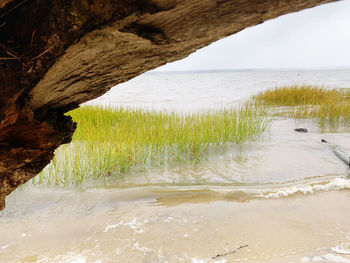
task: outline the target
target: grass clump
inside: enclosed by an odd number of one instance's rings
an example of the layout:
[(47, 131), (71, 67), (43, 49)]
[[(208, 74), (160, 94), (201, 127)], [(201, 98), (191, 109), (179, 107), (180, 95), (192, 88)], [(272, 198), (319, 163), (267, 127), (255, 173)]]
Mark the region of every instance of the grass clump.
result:
[(346, 124), (349, 122), (350, 112), (350, 91), (348, 90), (331, 89), (315, 86), (284, 86), (286, 87), (275, 88), (261, 92), (251, 98), (256, 106), (273, 106), (275, 114), (282, 116), (300, 119), (318, 119), (323, 124), (327, 123), (332, 125), (339, 124)]
[(270, 89), (260, 92), (252, 97), (257, 105), (274, 106), (289, 106), (312, 105), (319, 105), (331, 102), (336, 100), (343, 99), (343, 93), (338, 90), (334, 89), (328, 89), (316, 86), (307, 86), (287, 86)]
[(70, 145), (63, 145), (56, 152), (52, 163), (35, 179), (37, 183), (60, 184), (66, 185), (73, 184), (80, 184), (86, 181), (102, 178), (107, 178), (112, 175), (116, 176), (134, 169), (141, 169), (166, 164), (170, 162), (198, 161), (204, 158), (212, 148), (228, 143), (240, 143), (246, 140), (254, 138), (266, 130), (269, 123), (268, 117), (261, 116), (258, 109), (248, 103), (236, 109), (227, 109), (188, 114), (150, 111), (146, 111), (135, 109), (116, 108), (99, 106), (85, 106), (69, 113), (78, 124), (77, 130)]

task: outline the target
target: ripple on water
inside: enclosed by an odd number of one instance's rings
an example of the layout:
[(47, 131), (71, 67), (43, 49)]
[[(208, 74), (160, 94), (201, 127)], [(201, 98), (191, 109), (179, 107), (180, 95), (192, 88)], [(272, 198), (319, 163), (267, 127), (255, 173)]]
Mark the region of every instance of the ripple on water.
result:
[[(17, 191), (7, 198), (7, 208), (0, 213), (0, 262), (76, 262), (80, 263), (125, 262), (184, 262), (201, 263), (248, 262), (252, 263), (263, 262), (275, 263), (288, 262), (335, 262), (350, 263), (350, 219), (349, 196), (350, 182), (347, 176), (348, 170), (327, 145), (320, 142), (323, 137), (333, 143), (341, 145), (346, 151), (350, 151), (350, 134), (345, 132), (330, 133), (311, 122), (287, 120), (274, 120), (269, 134), (257, 141), (240, 145), (228, 145), (226, 151), (210, 155), (208, 159), (198, 164), (172, 165), (122, 177), (115, 180), (114, 184), (107, 187), (80, 189), (67, 189), (31, 186)], [(215, 80), (214, 86), (193, 85), (193, 91), (188, 91), (189, 76), (164, 76), (164, 80), (169, 79), (181, 81), (169, 88), (177, 92), (175, 96), (161, 85), (154, 88), (154, 78), (149, 75), (143, 76), (136, 86), (115, 95), (122, 105), (143, 106), (176, 102), (175, 109), (184, 109), (184, 98), (192, 108), (200, 108), (204, 105), (218, 107), (230, 105), (260, 90), (279, 84), (289, 84), (292, 73), (258, 73), (226, 73), (220, 75), (226, 80), (217, 86), (216, 73), (195, 77), (207, 79), (201, 84), (206, 85)], [(226, 253), (246, 243), (248, 247), (234, 254), (213, 260), (213, 256)], [(324, 73), (306, 73), (304, 80), (319, 82)], [(302, 134), (294, 132), (295, 127), (307, 127), (310, 133)], [(154, 95), (143, 85), (151, 84)], [(237, 81), (238, 77), (246, 79), (245, 86), (240, 86), (244, 81)], [(233, 81), (238, 85), (236, 90), (232, 88)], [(265, 74), (267, 82), (260, 81)], [(112, 96), (101, 98), (110, 101)], [(343, 74), (349, 77), (349, 70)], [(334, 79), (331, 85), (339, 83)], [(147, 102), (148, 95), (152, 102)]]
[[(287, 183), (317, 181), (328, 178), (343, 177), (348, 175), (349, 169), (334, 153), (330, 146), (320, 141), (324, 137), (330, 142), (341, 145), (345, 152), (350, 155), (350, 135), (346, 133), (321, 133), (314, 124), (307, 122), (288, 120), (275, 120), (268, 137), (254, 142), (250, 142), (239, 145), (232, 144), (226, 146), (217, 153), (214, 149), (207, 159), (197, 163), (190, 163), (184, 164), (172, 163), (165, 166), (127, 175), (110, 180), (110, 184), (119, 187), (158, 186), (199, 186), (203, 185), (220, 186), (230, 186), (234, 187), (248, 185), (252, 186), (269, 184), (282, 187)], [(302, 135), (293, 131), (296, 126), (308, 127), (311, 132)]]

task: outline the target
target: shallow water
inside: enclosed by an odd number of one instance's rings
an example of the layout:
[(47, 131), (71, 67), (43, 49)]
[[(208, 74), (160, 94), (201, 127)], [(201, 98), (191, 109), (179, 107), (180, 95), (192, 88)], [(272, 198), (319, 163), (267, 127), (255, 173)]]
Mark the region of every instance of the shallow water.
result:
[[(142, 173), (128, 175), (115, 180), (115, 185), (127, 187), (150, 185), (165, 185), (212, 186), (243, 187), (251, 188), (258, 187), (280, 187), (285, 184), (305, 184), (309, 181), (314, 182), (318, 180), (323, 180), (327, 181), (336, 178), (346, 176), (348, 172), (348, 168), (334, 153), (330, 145), (320, 142), (323, 138), (330, 142), (340, 144), (345, 152), (350, 152), (350, 134), (345, 131), (336, 133), (322, 132), (313, 123), (305, 121), (283, 120), (274, 120), (269, 132), (262, 138), (256, 141), (244, 143), (240, 145), (228, 145), (223, 153), (214, 154), (205, 160), (197, 164), (172, 165), (148, 170)], [(294, 132), (294, 127), (309, 127), (308, 134)]]
[[(275, 119), (269, 132), (257, 140), (239, 145), (227, 145), (225, 151), (213, 154), (200, 163), (172, 164), (112, 179), (108, 186), (90, 187), (75, 189), (29, 185), (17, 191), (7, 198), (7, 208), (0, 213), (0, 262), (215, 262), (350, 262), (350, 189), (349, 168), (335, 154), (330, 145), (320, 142), (323, 138), (333, 144), (340, 145), (345, 153), (350, 153), (350, 141), (349, 128), (333, 129), (321, 129), (315, 122)], [(157, 109), (174, 109), (180, 111), (190, 111), (234, 105), (260, 90), (284, 84), (322, 84), (328, 87), (349, 88), (350, 69), (337, 71), (231, 72), (202, 73), (146, 74), (118, 87), (109, 94), (92, 103), (104, 103), (134, 107), (151, 107)], [(295, 127), (305, 127), (310, 130), (307, 134), (294, 132)]]
[[(350, 210), (350, 190), (318, 192), (312, 195), (299, 195), (286, 198), (241, 200), (220, 198), (205, 191), (182, 194), (165, 190), (161, 191), (149, 187), (137, 189), (91, 189), (80, 192), (55, 189), (27, 189), (9, 198), (7, 210), (2, 214), (0, 233), (0, 256), (3, 262), (350, 262), (350, 226), (349, 222)], [(244, 245), (249, 245), (230, 255), (211, 259), (217, 255), (228, 253)]]

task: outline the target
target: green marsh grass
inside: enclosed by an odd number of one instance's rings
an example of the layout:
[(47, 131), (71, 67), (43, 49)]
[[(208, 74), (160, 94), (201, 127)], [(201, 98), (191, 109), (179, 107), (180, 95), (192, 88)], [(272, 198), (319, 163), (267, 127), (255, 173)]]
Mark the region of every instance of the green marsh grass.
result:
[(273, 107), (272, 109), (275, 115), (299, 119), (315, 119), (319, 120), (321, 125), (329, 125), (333, 126), (342, 125), (346, 125), (349, 123), (350, 113), (350, 90), (328, 89), (322, 87), (305, 85), (303, 86), (287, 86), (263, 91), (252, 97), (252, 100), (256, 106), (268, 106)]
[(71, 185), (77, 185), (94, 180), (107, 179), (134, 170), (140, 170), (157, 166), (166, 165), (170, 162), (197, 162), (206, 157), (212, 148), (223, 146), (227, 143), (238, 143), (255, 138), (267, 129), (269, 124), (269, 117), (261, 115), (259, 109), (247, 103), (235, 109), (212, 110), (200, 113), (187, 114), (171, 112), (148, 111), (137, 109), (131, 109), (96, 106), (84, 106), (69, 113), (78, 125), (71, 144), (62, 146), (56, 151), (54, 159), (34, 181), (36, 183)]

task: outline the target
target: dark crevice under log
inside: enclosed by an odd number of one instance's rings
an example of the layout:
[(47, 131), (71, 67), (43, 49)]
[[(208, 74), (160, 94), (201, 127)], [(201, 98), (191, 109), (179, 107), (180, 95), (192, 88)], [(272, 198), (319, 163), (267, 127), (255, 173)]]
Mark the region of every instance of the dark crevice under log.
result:
[(200, 0), (26, 0), (0, 0), (0, 211), (5, 205), (5, 197), (18, 187), (39, 173), (53, 158), (54, 150), (62, 144), (70, 142), (76, 125), (69, 117), (64, 116), (65, 112), (78, 107), (82, 103), (100, 96), (116, 85), (152, 69), (187, 56), (196, 50), (224, 37), (281, 15), (333, 1), (331, 0)]

